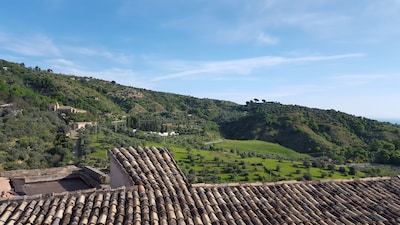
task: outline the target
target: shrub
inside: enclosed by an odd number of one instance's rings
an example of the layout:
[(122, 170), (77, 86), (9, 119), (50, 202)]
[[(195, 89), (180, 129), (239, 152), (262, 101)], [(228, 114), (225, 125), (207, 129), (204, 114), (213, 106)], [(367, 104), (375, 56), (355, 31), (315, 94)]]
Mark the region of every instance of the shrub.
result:
[(304, 160), (306, 161), (303, 161), (303, 165), (307, 168), (310, 168), (311, 164), (308, 160)]
[(352, 175), (356, 175), (357, 171), (355, 167), (354, 166), (350, 166), (352, 167), (349, 167), (349, 174)]
[(305, 172), (303, 176), (304, 180), (312, 180), (312, 176), (311, 173), (307, 172), (306, 173)]
[(327, 168), (332, 171), (334, 171), (336, 168), (337, 167), (333, 164), (328, 164)]
[(346, 172), (346, 168), (342, 166), (343, 167), (339, 167), (339, 172), (344, 173)]

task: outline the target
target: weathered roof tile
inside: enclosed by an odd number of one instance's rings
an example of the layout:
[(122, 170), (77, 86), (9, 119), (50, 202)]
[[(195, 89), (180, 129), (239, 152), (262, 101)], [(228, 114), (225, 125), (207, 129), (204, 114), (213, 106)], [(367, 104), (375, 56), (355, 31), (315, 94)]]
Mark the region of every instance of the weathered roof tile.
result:
[(119, 162), (119, 166), (123, 169), (136, 186), (124, 187), (108, 190), (93, 190), (67, 193), (56, 195), (40, 196), (4, 201), (0, 203), (0, 224), (98, 224), (102, 225), (115, 224), (223, 224), (338, 224), (358, 223), (363, 224), (374, 223), (379, 224), (400, 223), (400, 178), (383, 178), (366, 180), (310, 182), (289, 182), (261, 184), (238, 184), (198, 185), (190, 186), (174, 161), (167, 149), (130, 147), (112, 149), (109, 153)]

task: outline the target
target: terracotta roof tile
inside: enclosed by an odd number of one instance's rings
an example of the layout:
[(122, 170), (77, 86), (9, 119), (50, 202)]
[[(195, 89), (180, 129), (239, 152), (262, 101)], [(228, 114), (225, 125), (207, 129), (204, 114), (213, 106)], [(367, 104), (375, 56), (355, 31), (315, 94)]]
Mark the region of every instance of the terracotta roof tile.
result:
[(322, 224), (396, 224), (400, 223), (400, 178), (390, 178), (367, 179), (348, 181), (294, 182), (243, 184), (195, 185), (191, 187), (166, 148), (113, 148), (109, 153), (116, 158), (122, 169), (126, 171), (134, 186), (103, 190), (93, 190), (20, 198), (0, 202), (0, 224), (98, 224), (102, 225), (115, 224), (176, 224), (180, 225), (197, 224)]

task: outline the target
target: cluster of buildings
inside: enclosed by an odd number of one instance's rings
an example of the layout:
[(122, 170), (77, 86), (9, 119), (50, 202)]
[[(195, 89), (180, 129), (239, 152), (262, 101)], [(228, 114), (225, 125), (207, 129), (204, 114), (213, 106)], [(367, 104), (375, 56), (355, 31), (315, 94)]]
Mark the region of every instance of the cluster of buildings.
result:
[(57, 103), (50, 106), (50, 108), (51, 110), (59, 113), (59, 114), (63, 114), (67, 115), (81, 113), (87, 113), (87, 111), (82, 109), (78, 109), (70, 106), (60, 106), (58, 102)]
[[(158, 132), (150, 131), (149, 134), (157, 135), (163, 137), (173, 136), (177, 136), (180, 134), (176, 132), (175, 131), (167, 132)], [(135, 129), (134, 132), (136, 131)]]

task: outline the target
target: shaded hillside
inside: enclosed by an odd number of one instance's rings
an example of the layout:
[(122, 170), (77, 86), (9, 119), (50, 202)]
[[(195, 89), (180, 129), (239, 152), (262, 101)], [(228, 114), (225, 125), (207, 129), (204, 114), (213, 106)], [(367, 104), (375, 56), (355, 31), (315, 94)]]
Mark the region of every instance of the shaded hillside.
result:
[(344, 113), (333, 110), (325, 110), (315, 109), (293, 105), (283, 105), (279, 103), (269, 102), (256, 103), (248, 101), (248, 105), (242, 106), (242, 110), (246, 112), (246, 116), (221, 124), (220, 129), (224, 136), (231, 139), (255, 139), (278, 143), (284, 146), (295, 150), (299, 152), (306, 153), (316, 156), (328, 156), (341, 161), (348, 159), (365, 162), (375, 162), (395, 164), (400, 165), (400, 127), (389, 123), (384, 123), (361, 117), (357, 117)]

